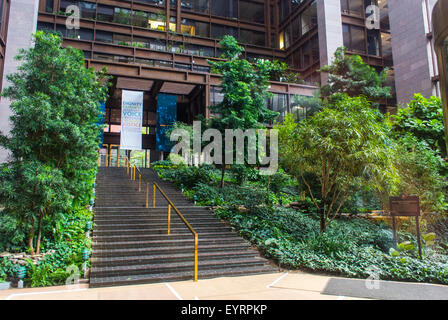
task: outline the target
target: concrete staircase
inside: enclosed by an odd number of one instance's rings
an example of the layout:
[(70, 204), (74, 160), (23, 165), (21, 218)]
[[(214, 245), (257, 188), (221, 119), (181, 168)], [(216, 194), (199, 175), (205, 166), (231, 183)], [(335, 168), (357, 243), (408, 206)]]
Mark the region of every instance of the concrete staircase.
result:
[[(99, 287), (185, 280), (193, 280), (194, 271), (194, 242), (192, 234), (172, 209), (171, 214), (171, 235), (167, 235), (167, 203), (160, 193), (156, 193), (156, 208), (152, 208), (152, 185), (150, 185), (150, 208), (146, 210), (146, 187), (142, 181), (142, 191), (138, 193), (138, 173), (135, 181), (131, 181), (124, 168), (100, 168), (97, 178), (94, 229), (93, 236), (92, 265), (90, 279), (90, 287)], [(151, 169), (143, 169), (143, 175), (151, 183), (155, 180), (185, 217), (199, 235), (198, 255), (199, 265), (198, 279), (225, 276), (231, 276), (275, 272), (275, 268), (270, 266), (246, 241), (241, 238), (224, 223), (220, 221), (206, 208), (196, 207), (168, 182), (160, 180)]]

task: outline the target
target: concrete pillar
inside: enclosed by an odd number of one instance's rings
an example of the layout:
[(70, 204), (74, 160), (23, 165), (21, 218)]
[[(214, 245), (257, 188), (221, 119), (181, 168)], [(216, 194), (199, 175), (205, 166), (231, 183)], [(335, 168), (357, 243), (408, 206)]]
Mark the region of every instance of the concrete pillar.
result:
[[(343, 46), (343, 40), (342, 21), (340, 0), (317, 0), (318, 37), (319, 39), (320, 66), (322, 67), (331, 63), (337, 48)], [(321, 72), (321, 81), (322, 85), (326, 84), (328, 80), (328, 75)]]
[[(13, 0), (10, 4), (9, 24), (6, 41), (6, 46), (4, 63), (3, 86), (5, 88), (9, 86), (6, 75), (16, 72), (17, 67), (20, 63), (13, 58), (18, 54), (18, 50), (22, 48), (29, 48), (32, 44), (32, 33), (36, 32), (39, 0)], [(10, 101), (5, 98), (1, 98), (0, 105), (0, 131), (5, 134), (9, 132), (11, 125), (9, 119), (11, 115), (11, 111), (9, 107)], [(0, 149), (0, 162), (5, 162), (7, 158), (7, 151), (3, 149)]]
[(414, 93), (420, 93), (426, 97), (438, 94), (437, 85), (433, 83), (431, 78), (436, 75), (437, 71), (436, 63), (433, 52), (432, 43), (427, 34), (432, 31), (430, 17), (435, 0), (389, 0), (389, 14), (395, 75), (395, 79), (397, 99), (397, 103), (408, 103), (413, 97)]

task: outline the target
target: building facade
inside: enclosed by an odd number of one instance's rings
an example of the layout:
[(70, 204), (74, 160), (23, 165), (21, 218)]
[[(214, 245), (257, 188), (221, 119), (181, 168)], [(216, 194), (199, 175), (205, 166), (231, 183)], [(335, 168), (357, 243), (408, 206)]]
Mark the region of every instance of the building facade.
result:
[[(318, 72), (319, 68), (330, 63), (335, 50), (344, 45), (350, 54), (360, 54), (365, 61), (379, 71), (389, 67), (388, 83), (401, 98), (406, 88), (418, 92), (411, 84), (401, 85), (407, 67), (401, 64), (405, 58), (403, 51), (393, 50), (393, 32), (404, 32), (401, 24), (389, 23), (389, 8), (412, 0), (158, 0), (0, 0), (1, 4), (12, 4), (9, 11), (10, 22), (5, 43), (0, 36), (1, 59), (6, 61), (15, 55), (17, 46), (28, 48), (31, 33), (36, 29), (56, 30), (62, 33), (65, 45), (83, 49), (87, 66), (99, 69), (106, 67), (113, 80), (110, 98), (105, 104), (106, 124), (104, 143), (110, 148), (116, 148), (120, 141), (121, 91), (125, 89), (144, 91), (144, 125), (143, 148), (152, 152), (147, 157), (157, 161), (161, 156), (156, 147), (157, 115), (157, 101), (160, 94), (177, 95), (177, 120), (191, 122), (199, 113), (209, 117), (209, 106), (221, 102), (220, 77), (211, 73), (208, 60), (218, 60), (221, 55), (219, 40), (226, 34), (234, 35), (245, 49), (244, 56), (248, 60), (257, 58), (274, 59), (287, 63), (291, 71), (299, 73), (302, 79), (300, 83), (272, 82), (270, 88), (275, 96), (266, 103), (269, 107), (282, 115), (293, 111), (299, 118), (306, 116), (306, 111), (294, 101), (296, 95), (311, 96), (316, 88), (315, 84), (327, 82), (326, 75)], [(67, 27), (67, 10), (71, 5), (79, 9), (79, 25), (75, 28)], [(1, 100), (0, 130), (8, 130), (8, 101)], [(395, 98), (383, 103), (383, 111), (393, 111), (396, 104)], [(15, 64), (7, 62), (3, 76), (15, 70)], [(14, 3), (27, 7), (19, 12), (14, 11)], [(397, 71), (394, 65), (395, 55), (400, 67)], [(425, 77), (435, 76), (429, 72), (419, 74)], [(400, 84), (396, 85), (394, 79), (400, 79)], [(401, 40), (397, 35), (397, 47)], [(20, 19), (12, 16), (18, 14)]]

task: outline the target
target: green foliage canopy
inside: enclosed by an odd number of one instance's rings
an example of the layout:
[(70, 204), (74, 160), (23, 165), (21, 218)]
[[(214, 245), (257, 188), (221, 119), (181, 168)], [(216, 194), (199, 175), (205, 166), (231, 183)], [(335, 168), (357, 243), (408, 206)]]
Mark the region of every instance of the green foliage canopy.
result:
[[(380, 175), (391, 166), (388, 129), (384, 122), (380, 113), (370, 107), (370, 103), (363, 96), (352, 98), (346, 96), (330, 108), (325, 108), (320, 112), (298, 124), (289, 116), (284, 124), (278, 125), (280, 146), (279, 154), (284, 167), (301, 178), (314, 202), (321, 219), (321, 231), (325, 231), (328, 220), (336, 216), (355, 185), (362, 183), (369, 185), (372, 176)], [(311, 185), (316, 180), (319, 186), (317, 193)]]
[(341, 94), (346, 94), (352, 97), (363, 95), (370, 101), (377, 103), (383, 99), (391, 98), (390, 87), (385, 86), (387, 79), (387, 67), (380, 74), (372, 67), (365, 63), (359, 55), (347, 55), (345, 47), (339, 47), (334, 54), (335, 58), (331, 65), (324, 66), (320, 71), (328, 73), (328, 84), (321, 87), (321, 93), (323, 98), (334, 98)]
[(1, 223), (2, 232), (16, 245), (22, 245), (26, 236), (29, 251), (39, 253), (41, 234), (44, 217), (55, 217), (69, 213), (72, 208), (88, 204), (90, 199), (97, 166), (100, 127), (97, 123), (101, 114), (99, 106), (101, 102), (106, 100), (107, 87), (104, 80), (104, 72), (98, 74), (95, 70), (85, 68), (83, 51), (77, 49), (62, 47), (62, 39), (56, 34), (39, 31), (34, 36), (34, 46), (27, 50), (20, 50), (17, 59), (22, 62), (17, 73), (7, 76), (11, 85), (3, 91), (3, 97), (10, 99), (13, 114), (10, 119), (12, 127), (9, 135), (0, 134), (0, 145), (10, 152), (10, 161), (0, 166), (0, 180), (2, 184), (0, 191), (0, 202), (3, 207), (0, 218), (8, 223)]

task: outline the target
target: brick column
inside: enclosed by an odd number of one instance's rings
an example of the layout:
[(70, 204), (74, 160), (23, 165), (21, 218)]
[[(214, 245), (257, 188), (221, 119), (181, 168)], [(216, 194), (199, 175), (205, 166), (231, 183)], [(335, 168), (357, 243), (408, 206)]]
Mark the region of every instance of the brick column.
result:
[[(10, 2), (9, 24), (6, 42), (6, 46), (3, 79), (3, 88), (8, 87), (9, 83), (6, 79), (6, 75), (16, 72), (17, 66), (21, 63), (13, 59), (18, 54), (18, 50), (22, 48), (29, 48), (32, 43), (32, 34), (36, 31), (39, 0), (15, 0)], [(11, 115), (10, 102), (7, 98), (2, 98), (0, 102), (0, 131), (3, 133), (8, 133), (11, 127), (9, 119)], [(0, 162), (4, 162), (7, 157), (7, 151), (3, 149), (0, 149)]]

